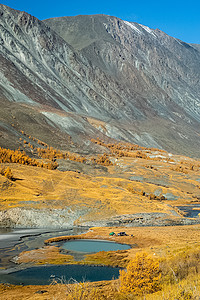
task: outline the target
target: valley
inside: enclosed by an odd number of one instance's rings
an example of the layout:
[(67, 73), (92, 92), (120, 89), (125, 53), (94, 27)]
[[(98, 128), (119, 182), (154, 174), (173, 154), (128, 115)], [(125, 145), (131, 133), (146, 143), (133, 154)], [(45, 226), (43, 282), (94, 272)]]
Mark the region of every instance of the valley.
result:
[[(26, 165), (16, 162), (24, 152), (5, 152), (13, 154), (4, 156), (5, 162), (0, 164), (5, 170), (9, 167), (12, 173), (12, 179), (0, 175), (1, 201), (0, 223), (2, 227), (22, 228), (34, 228), (38, 230), (44, 228), (48, 231), (54, 231), (54, 238), (47, 239), (35, 237), (33, 242), (27, 240), (25, 249), (16, 245), (10, 253), (10, 258), (15, 264), (14, 270), (28, 270), (32, 267), (43, 266), (65, 266), (87, 265), (120, 267), (125, 268), (129, 261), (133, 260), (136, 254), (144, 251), (160, 261), (163, 279), (163, 289), (167, 284), (176, 291), (176, 284), (173, 278), (175, 272), (179, 283), (193, 275), (196, 281), (199, 273), (193, 273), (193, 266), (198, 267), (197, 259), (199, 251), (198, 245), (200, 220), (198, 213), (199, 209), (199, 192), (200, 164), (199, 160), (166, 152), (158, 149), (142, 147), (134, 144), (118, 142), (108, 143), (99, 139), (92, 139), (91, 143), (100, 149), (98, 154), (83, 156), (77, 153), (67, 152), (50, 147), (41, 141), (29, 136), (30, 143), (22, 144), (27, 153), (32, 153), (32, 159), (22, 155), (23, 162), (31, 165)], [(83, 255), (63, 250), (61, 246), (64, 241), (71, 239), (107, 240), (132, 246), (127, 250), (109, 251)], [(44, 299), (54, 297), (54, 289), (52, 285), (47, 286), (41, 285), (25, 287), (1, 284), (0, 288), (2, 295), (12, 300), (15, 292), (36, 299)], [(111, 297), (115, 299), (118, 295), (119, 280), (89, 283), (83, 287), (90, 294), (92, 289), (97, 289), (100, 297)], [(60, 233), (56, 235), (56, 231), (66, 230), (73, 228), (87, 233), (64, 236)], [(63, 297), (69, 287), (61, 284), (59, 297)], [(109, 232), (126, 232), (127, 236), (110, 236)], [(40, 151), (36, 151), (37, 148), (31, 147), (31, 141), (40, 145)], [(8, 265), (2, 264), (1, 272), (9, 272)], [(187, 209), (196, 213), (192, 216), (185, 214)], [(52, 163), (56, 164), (54, 169), (45, 168)], [(186, 270), (183, 276), (182, 267)], [(45, 290), (44, 294), (38, 292)]]
[[(153, 29), (141, 24), (106, 15), (82, 15), (41, 20), (25, 12), (0, 4), (0, 229), (0, 298), (8, 300), (25, 299), (56, 299), (83, 300), (168, 299), (200, 299), (200, 248), (199, 244), (200, 220), (200, 63), (200, 45), (186, 43), (157, 29)], [(97, 243), (97, 251), (82, 252), (68, 249), (67, 241)], [(120, 246), (118, 250), (100, 248), (100, 244)], [(89, 273), (89, 283), (84, 281), (84, 269)], [(69, 282), (70, 274), (76, 274), (75, 278)]]

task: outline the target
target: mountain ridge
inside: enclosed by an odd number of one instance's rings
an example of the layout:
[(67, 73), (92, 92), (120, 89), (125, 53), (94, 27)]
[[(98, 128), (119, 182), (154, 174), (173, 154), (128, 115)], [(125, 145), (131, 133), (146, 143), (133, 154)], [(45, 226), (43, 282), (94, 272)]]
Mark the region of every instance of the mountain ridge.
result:
[[(51, 133), (55, 125), (60, 132), (59, 136), (64, 132), (72, 137), (75, 142), (81, 142), (88, 149), (90, 138), (97, 135), (134, 142), (146, 146), (155, 146), (171, 151), (198, 156), (200, 126), (199, 107), (200, 99), (198, 94), (200, 87), (199, 59), (200, 55), (198, 48), (169, 36), (157, 29), (153, 29), (137, 23), (124, 21), (118, 18), (104, 15), (65, 17), (49, 19), (41, 21), (25, 12), (16, 11), (0, 4), (1, 22), (1, 37), (0, 48), (1, 76), (0, 86), (2, 100), (9, 101), (18, 106), (29, 106), (40, 115), (48, 126)], [(88, 118), (93, 118), (100, 122), (104, 122), (104, 128), (92, 125)], [(9, 120), (1, 116), (0, 120), (5, 126), (9, 126)], [(59, 110), (66, 115), (61, 119), (55, 111)], [(6, 145), (7, 141), (0, 138), (0, 145)], [(18, 119), (20, 129), (24, 129), (23, 123)], [(34, 132), (34, 119), (29, 129)], [(191, 145), (195, 139), (197, 145)], [(74, 114), (69, 119), (68, 113)]]

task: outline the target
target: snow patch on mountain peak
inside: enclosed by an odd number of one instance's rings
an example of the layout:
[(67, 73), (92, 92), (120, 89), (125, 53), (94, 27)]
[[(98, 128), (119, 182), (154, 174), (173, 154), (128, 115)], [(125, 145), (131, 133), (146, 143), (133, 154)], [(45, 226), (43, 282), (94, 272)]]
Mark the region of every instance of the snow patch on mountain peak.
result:
[(127, 21), (125, 21), (123, 22), (135, 31), (141, 35), (143, 34), (135, 25), (134, 23), (131, 23)]
[(152, 29), (147, 26), (140, 24), (139, 24), (142, 28), (150, 34), (152, 34), (155, 38), (156, 36), (153, 29)]

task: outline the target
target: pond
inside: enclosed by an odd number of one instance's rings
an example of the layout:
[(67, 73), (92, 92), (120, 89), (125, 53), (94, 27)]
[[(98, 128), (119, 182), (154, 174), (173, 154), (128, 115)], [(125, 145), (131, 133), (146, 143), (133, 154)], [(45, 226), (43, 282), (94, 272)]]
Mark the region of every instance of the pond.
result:
[(55, 280), (55, 281), (64, 283), (73, 282), (74, 280), (78, 282), (93, 281), (112, 280), (114, 277), (115, 279), (119, 277), (119, 272), (120, 268), (116, 268), (104, 266), (79, 265), (55, 265), (51, 266), (41, 266), (29, 268), (22, 270), (10, 273), (11, 274), (0, 274), (0, 283), (8, 283), (17, 285), (21, 284), (26, 285), (47, 285), (51, 283)]
[(61, 247), (62, 248), (71, 251), (75, 252), (94, 253), (101, 251), (109, 251), (126, 250), (131, 248), (130, 246), (126, 244), (122, 244), (109, 241), (95, 240), (86, 240), (81, 239), (77, 240), (71, 240), (64, 243)]
[[(20, 284), (27, 285), (43, 285), (50, 284), (54, 279), (60, 281), (58, 280), (68, 281), (72, 278), (77, 281), (94, 281), (109, 280), (119, 277), (119, 268), (116, 268), (104, 266), (82, 265), (46, 265), (27, 268), (22, 270), (21, 266), (17, 266), (11, 262), (12, 258), (23, 251), (30, 251), (30, 250), (42, 247), (45, 239), (56, 236), (71, 235), (76, 235), (85, 232), (86, 228), (69, 228), (63, 231), (56, 230), (51, 232), (46, 229), (22, 229), (2, 230), (0, 233), (0, 283)], [(131, 248), (129, 245), (121, 244), (109, 241), (95, 240), (73, 240), (58, 245), (62, 251), (66, 251), (75, 256), (75, 260), (82, 260), (86, 254), (102, 251), (110, 251), (125, 250)]]

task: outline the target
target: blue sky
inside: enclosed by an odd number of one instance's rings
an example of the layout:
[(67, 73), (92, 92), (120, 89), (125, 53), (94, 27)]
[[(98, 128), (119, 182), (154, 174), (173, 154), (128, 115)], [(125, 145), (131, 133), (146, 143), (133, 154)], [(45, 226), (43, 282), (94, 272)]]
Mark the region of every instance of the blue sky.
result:
[(166, 1), (140, 0), (120, 0), (122, 1), (114, 0), (85, 1), (75, 0), (55, 0), (57, 1), (49, 0), (4, 0), (0, 2), (15, 9), (22, 10), (27, 12), (42, 20), (47, 18), (63, 16), (70, 16), (82, 14), (106, 14), (118, 17), (124, 20), (135, 22), (148, 26), (151, 28), (158, 28), (170, 35), (189, 43), (200, 43), (200, 0), (181, 1), (171, 0)]

